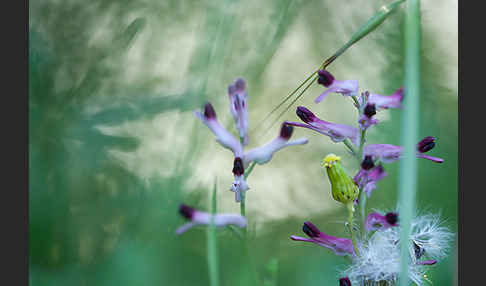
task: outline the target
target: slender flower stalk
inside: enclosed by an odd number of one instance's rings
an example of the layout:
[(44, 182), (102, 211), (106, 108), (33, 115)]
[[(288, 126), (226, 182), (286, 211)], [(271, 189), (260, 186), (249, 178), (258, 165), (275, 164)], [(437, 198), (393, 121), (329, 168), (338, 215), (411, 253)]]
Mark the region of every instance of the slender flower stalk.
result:
[(216, 183), (216, 179), (213, 187), (212, 198), (211, 215), (210, 224), (208, 230), (208, 241), (207, 239), (208, 247), (207, 245), (208, 253), (208, 262), (210, 281), (210, 286), (219, 286), (219, 272), (218, 259), (217, 242), (216, 229), (214, 221), (214, 218), (217, 212), (217, 202), (216, 189), (217, 191)]

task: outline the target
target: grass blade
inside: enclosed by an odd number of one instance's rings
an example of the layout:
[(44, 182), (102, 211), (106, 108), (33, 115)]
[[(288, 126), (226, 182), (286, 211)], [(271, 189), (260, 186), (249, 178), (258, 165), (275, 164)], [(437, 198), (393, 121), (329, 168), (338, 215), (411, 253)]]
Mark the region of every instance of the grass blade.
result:
[(401, 243), (401, 266), (400, 285), (404, 286), (409, 284), (408, 271), (410, 256), (408, 247), (409, 243), (409, 236), (411, 229), (411, 223), (414, 213), (417, 184), (417, 163), (415, 145), (418, 139), (419, 103), (420, 81), (420, 2), (417, 0), (412, 0), (408, 2), (405, 20), (405, 93), (403, 117), (402, 144), (404, 147), (404, 154), (403, 158), (400, 162), (399, 185), (399, 204), (401, 227), (400, 239)]

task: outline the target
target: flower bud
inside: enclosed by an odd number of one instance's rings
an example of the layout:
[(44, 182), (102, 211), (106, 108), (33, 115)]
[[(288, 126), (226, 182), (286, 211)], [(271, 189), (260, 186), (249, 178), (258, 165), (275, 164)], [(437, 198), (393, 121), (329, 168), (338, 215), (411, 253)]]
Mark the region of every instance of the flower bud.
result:
[(342, 286), (351, 286), (351, 283), (349, 278), (347, 277), (342, 277), (344, 278), (340, 278), (339, 281), (339, 285)]
[(325, 167), (331, 184), (332, 190), (332, 195), (335, 200), (342, 203), (346, 204), (352, 202), (358, 198), (359, 192), (358, 186), (354, 182), (352, 178), (348, 175), (342, 166), (340, 162), (341, 158), (333, 154), (329, 154), (323, 159), (322, 166)]

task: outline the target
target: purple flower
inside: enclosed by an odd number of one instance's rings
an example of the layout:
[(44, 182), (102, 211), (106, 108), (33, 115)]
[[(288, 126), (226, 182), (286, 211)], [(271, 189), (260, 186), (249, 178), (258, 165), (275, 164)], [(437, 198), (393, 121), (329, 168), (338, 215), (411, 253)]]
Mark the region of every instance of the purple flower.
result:
[(242, 140), (244, 145), (248, 145), (248, 125), (249, 127), (248, 118), (248, 109), (247, 107), (248, 95), (246, 91), (246, 84), (243, 78), (237, 78), (233, 84), (229, 85), (228, 90), (228, 94), (230, 101), (230, 111), (233, 116), (237, 128), (239, 132), (239, 135)]
[[(384, 163), (390, 163), (395, 161), (399, 159), (403, 152), (403, 147), (389, 144), (370, 144), (365, 146), (363, 150), (364, 156), (371, 156), (376, 159), (378, 159)], [(417, 157), (427, 159), (441, 164), (444, 160), (441, 158), (430, 156), (422, 154), (429, 151), (435, 146), (435, 137), (428, 136), (421, 140), (417, 145)]]
[(389, 228), (395, 226), (397, 226), (398, 218), (398, 214), (393, 212), (390, 212), (385, 215), (382, 215), (376, 212), (372, 212), (374, 213), (369, 214), (366, 219), (365, 222), (365, 230), (369, 232), (370, 231), (376, 231), (376, 230)]
[(433, 265), (437, 263), (437, 260), (425, 260), (423, 261), (417, 262), (417, 264), (422, 265)]
[(230, 189), (232, 191), (235, 193), (235, 201), (237, 202), (241, 202), (242, 194), (242, 193), (246, 192), (249, 188), (245, 180), (244, 175), (244, 169), (243, 162), (241, 158), (237, 157), (234, 161), (233, 173), (234, 175), (234, 181)]
[(360, 171), (357, 173), (353, 179), (360, 189), (366, 193), (369, 198), (371, 193), (376, 187), (376, 182), (382, 179), (388, 175), (386, 173), (381, 165), (375, 167), (373, 160), (371, 156), (367, 155), (362, 162)]
[(358, 129), (347, 125), (332, 123), (322, 120), (316, 116), (308, 109), (302, 106), (299, 106), (296, 111), (297, 116), (305, 123), (291, 122), (286, 122), (287, 124), (295, 126), (307, 128), (328, 136), (330, 137), (333, 142), (341, 142), (348, 138), (356, 145), (359, 145), (359, 141), (360, 135)]
[(372, 125), (378, 124), (378, 120), (374, 119), (373, 116), (376, 115), (376, 105), (371, 103), (367, 103), (364, 108), (363, 112), (358, 121), (360, 125), (361, 130), (365, 130), (366, 129)]
[(204, 106), (204, 114), (199, 111), (194, 111), (194, 115), (202, 121), (213, 133), (216, 137), (216, 140), (224, 147), (229, 149), (233, 151), (235, 157), (241, 157), (243, 153), (243, 149), (241, 143), (218, 122), (214, 109), (210, 103), (206, 103)]
[(189, 229), (195, 226), (200, 225), (209, 225), (211, 222), (211, 216), (214, 220), (214, 225), (218, 227), (223, 227), (229, 225), (234, 225), (240, 227), (246, 227), (247, 223), (246, 218), (238, 214), (217, 214), (213, 215), (209, 213), (196, 210), (193, 208), (183, 204), (181, 204), (179, 208), (179, 213), (185, 218), (190, 221), (177, 229), (176, 232), (179, 236), (180, 235)]
[(297, 145), (302, 145), (308, 143), (308, 139), (304, 138), (300, 138), (296, 140), (290, 141), (289, 140), (292, 135), (293, 131), (293, 127), (288, 124), (284, 122), (281, 126), (281, 130), (279, 136), (265, 145), (254, 149), (250, 150), (244, 154), (244, 166), (248, 166), (249, 163), (253, 161), (261, 165), (270, 161), (274, 153), (283, 148), (288, 146)]
[(375, 94), (371, 93), (368, 98), (368, 102), (369, 104), (373, 104), (375, 105), (377, 109), (399, 108), (401, 108), (402, 107), (403, 95), (404, 90), (403, 87), (397, 90), (390, 96)]
[(324, 85), (328, 89), (315, 99), (315, 103), (319, 103), (330, 93), (339, 93), (345, 96), (350, 96), (356, 94), (358, 89), (358, 81), (354, 80), (348, 80), (342, 81), (336, 80), (332, 74), (326, 70), (318, 70), (318, 84)]
[(346, 238), (340, 238), (328, 235), (322, 232), (314, 225), (307, 220), (304, 224), (302, 229), (305, 234), (310, 237), (309, 239), (293, 235), (289, 237), (296, 241), (302, 241), (311, 242), (330, 249), (337, 255), (342, 256), (349, 254), (354, 254), (353, 246), (351, 240)]
[(342, 277), (344, 278), (340, 278), (339, 281), (339, 286), (350, 286), (352, 285), (350, 279), (347, 277)]

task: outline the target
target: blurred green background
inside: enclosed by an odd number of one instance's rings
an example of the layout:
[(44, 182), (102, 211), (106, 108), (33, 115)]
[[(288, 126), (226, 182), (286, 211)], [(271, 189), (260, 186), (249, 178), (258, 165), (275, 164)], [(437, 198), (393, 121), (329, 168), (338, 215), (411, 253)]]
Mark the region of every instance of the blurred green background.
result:
[[(178, 238), (174, 230), (185, 222), (176, 211), (180, 202), (208, 211), (212, 184), (216, 176), (218, 191), (218, 212), (240, 212), (229, 187), (232, 182), (232, 153), (218, 146), (210, 132), (191, 112), (210, 100), (222, 124), (235, 133), (228, 107), (227, 87), (238, 75), (246, 78), (249, 95), (250, 148), (260, 145), (278, 135), (278, 123), (266, 134), (258, 123), (320, 64), (346, 42), (353, 33), (387, 1), (222, 0), (218, 1), (189, 1), (35, 0), (29, 2), (29, 215), (30, 285), (207, 285), (206, 228), (193, 228)], [(288, 237), (293, 234), (301, 235), (302, 222), (309, 219), (325, 232), (337, 236), (344, 234), (345, 209), (331, 198), (328, 177), (319, 165), (323, 156), (331, 152), (343, 157), (345, 167), (354, 173), (357, 169), (342, 144), (333, 144), (329, 138), (303, 129), (296, 129), (293, 138), (306, 137), (311, 141), (307, 145), (288, 148), (278, 152), (268, 164), (256, 167), (248, 180), (251, 189), (247, 194), (247, 215), (249, 220), (251, 261), (264, 285), (337, 285), (338, 274), (347, 261), (316, 245), (293, 242)], [(430, 135), (438, 138), (436, 147), (430, 154), (446, 159), (442, 165), (419, 159), (418, 211), (440, 212), (453, 232), (457, 231), (457, 143), (458, 139), (457, 42), (457, 1), (422, 1), (422, 52), (421, 137)], [(358, 79), (361, 90), (389, 95), (403, 83), (403, 7), (376, 30), (337, 59), (328, 69), (339, 79)], [(354, 125), (358, 117), (349, 99), (334, 94), (318, 105), (312, 102), (323, 89), (315, 84), (280, 120), (299, 121), (294, 111), (297, 105), (305, 105), (324, 120)], [(240, 242), (229, 230), (219, 230), (218, 237), (221, 285), (250, 285), (245, 258), (239, 246)], [(398, 163), (385, 165), (389, 176), (379, 183), (368, 204), (370, 209), (391, 209), (396, 206)], [(368, 143), (400, 144), (401, 110), (379, 112), (382, 123), (369, 132)], [(453, 243), (449, 258), (432, 267), (428, 277), (436, 285), (457, 285), (457, 246)]]

